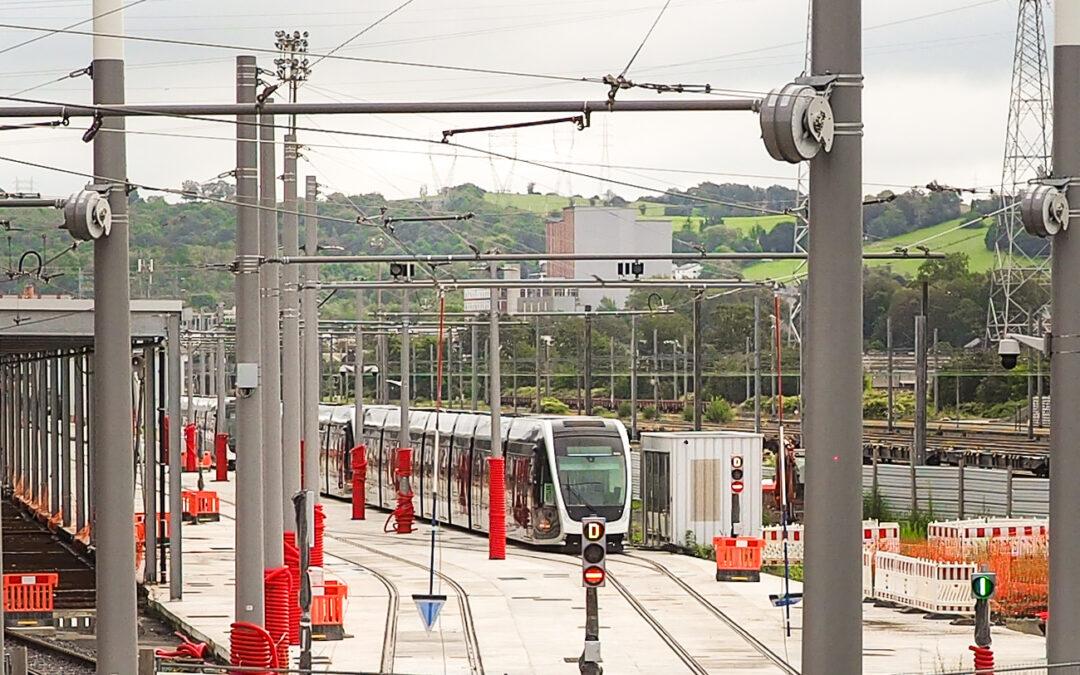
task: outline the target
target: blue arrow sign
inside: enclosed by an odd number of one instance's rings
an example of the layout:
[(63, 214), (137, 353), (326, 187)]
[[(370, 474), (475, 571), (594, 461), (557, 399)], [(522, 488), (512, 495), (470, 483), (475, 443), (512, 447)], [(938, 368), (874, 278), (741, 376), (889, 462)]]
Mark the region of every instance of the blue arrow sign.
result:
[(774, 607), (792, 606), (798, 604), (802, 599), (802, 593), (792, 593), (787, 595), (770, 594), (769, 597), (771, 602)]
[(445, 603), (447, 598), (445, 595), (429, 595), (415, 594), (412, 596), (416, 605), (426, 631), (430, 632), (437, 620), (441, 610)]

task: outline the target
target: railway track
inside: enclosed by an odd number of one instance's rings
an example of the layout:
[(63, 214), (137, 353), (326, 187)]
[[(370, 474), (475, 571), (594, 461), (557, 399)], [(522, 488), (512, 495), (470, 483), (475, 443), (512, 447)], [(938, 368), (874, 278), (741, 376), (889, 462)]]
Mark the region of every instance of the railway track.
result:
[(91, 656), (58, 643), (11, 629), (4, 629), (5, 640), (26, 646), (28, 654), (28, 675), (72, 675), (93, 674), (96, 670), (96, 660)]
[[(470, 671), (478, 675), (483, 675), (484, 669), (475, 622), (473, 617), (468, 594), (464, 587), (452, 577), (436, 569), (435, 574), (452, 588), (458, 596), (467, 655), (470, 665)], [(429, 569), (427, 564), (419, 562), (387, 552), (378, 548), (364, 544), (348, 538), (328, 534), (324, 534), (324, 537), (352, 547), (367, 551), (425, 571)], [(351, 563), (358, 564), (348, 558), (340, 556), (333, 556)]]

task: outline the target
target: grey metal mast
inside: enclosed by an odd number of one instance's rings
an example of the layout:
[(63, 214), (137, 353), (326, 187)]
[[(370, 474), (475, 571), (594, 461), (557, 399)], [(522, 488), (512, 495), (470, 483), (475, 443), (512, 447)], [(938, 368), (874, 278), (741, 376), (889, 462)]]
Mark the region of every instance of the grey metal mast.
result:
[[(501, 382), (500, 357), (501, 353), (499, 323), (499, 289), (492, 287), (490, 295), (489, 348), (489, 391), (491, 418), (491, 458), (503, 459), (503, 452), (501, 425)], [(498, 543), (494, 535), (489, 535), (489, 559), (505, 559), (505, 539)], [(489, 533), (501, 531), (505, 538), (504, 513), (498, 513), (492, 508), (490, 512)], [(498, 262), (490, 262), (490, 274), (492, 279), (498, 278)], [(489, 475), (489, 488), (491, 487)]]
[[(101, 120), (102, 131), (93, 140), (93, 171), (96, 183), (111, 186), (108, 198), (112, 213), (112, 233), (94, 242), (95, 339), (93, 409), (97, 418), (92, 426), (95, 463), (93, 475), (94, 533), (97, 556), (96, 565), (98, 673), (135, 673), (137, 666), (137, 620), (133, 518), (134, 468), (131, 458), (132, 441), (131, 342), (130, 315), (128, 198), (125, 181), (127, 176), (125, 120), (113, 118)], [(105, 35), (123, 36), (124, 26), (122, 0), (93, 0), (93, 99), (96, 104), (125, 104), (125, 78), (123, 40)]]
[[(260, 350), (262, 363), (261, 386), (263, 475), (263, 543), (266, 569), (281, 568), (284, 564), (283, 533), (284, 514), (280, 506), (279, 496), (283, 495), (282, 438), (282, 424), (280, 322), (280, 264), (268, 263), (260, 266)], [(273, 210), (277, 205), (276, 188), (275, 119), (272, 115), (260, 115), (260, 156), (259, 167), (260, 203), (266, 209), (259, 212), (260, 251), (263, 257), (276, 256), (278, 251), (278, 230), (277, 213)]]
[[(299, 266), (284, 266), (282, 273), (281, 313), (282, 319), (282, 465), (283, 499), (281, 505), (283, 516), (283, 531), (295, 533), (293, 495), (300, 491), (300, 447), (302, 434), (301, 373), (299, 278)], [(284, 255), (299, 253), (299, 219), (297, 212), (297, 148), (295, 135), (289, 134), (284, 137), (283, 206), (284, 210), (282, 234)]]
[(836, 139), (831, 152), (820, 154), (810, 162), (810, 220), (815, 230), (809, 241), (809, 294), (806, 345), (807, 424), (803, 429), (806, 448), (806, 576), (801, 669), (805, 675), (862, 672), (861, 538), (862, 396), (862, 222), (861, 218), (862, 140), (861, 106), (862, 92), (862, 0), (815, 0), (812, 15), (812, 74), (836, 76), (830, 100), (835, 114)]
[(356, 326), (356, 339), (354, 365), (354, 435), (353, 446), (361, 444), (364, 414), (363, 401), (364, 392), (363, 381), (364, 356), (363, 351), (363, 328), (361, 322), (364, 310), (364, 291), (358, 290), (356, 294), (356, 318), (358, 322)]
[[(224, 333), (224, 303), (218, 303), (216, 314), (217, 327), (219, 333), (216, 343), (216, 357), (217, 365), (215, 369), (216, 382), (215, 386), (217, 406), (215, 410), (219, 411), (215, 416), (215, 434), (226, 433), (226, 416), (225, 411), (226, 405), (227, 371), (227, 363)], [(179, 441), (176, 446), (170, 445), (170, 447), (179, 447)]]
[[(1051, 360), (1051, 475), (1049, 514), (1055, 528), (1050, 547), (1049, 609), (1053, 619), (1047, 622), (1047, 660), (1050, 664), (1080, 661), (1080, 578), (1076, 573), (1076, 562), (1080, 557), (1080, 523), (1075, 516), (1080, 499), (1080, 457), (1074, 448), (1080, 429), (1076, 408), (1080, 395), (1080, 304), (1080, 242), (1074, 224), (1055, 235), (1052, 250), (1053, 318), (1053, 352)], [(1054, 87), (1054, 117), (1056, 129), (1053, 147), (1053, 175), (1063, 177), (1080, 177), (1080, 74), (1080, 13), (1075, 3), (1057, 2), (1055, 8)], [(1067, 194), (1070, 205), (1080, 204), (1080, 186), (1071, 184)]]
[[(305, 288), (302, 292), (303, 336), (302, 346), (304, 367), (303, 406), (303, 439), (304, 447), (303, 470), (303, 488), (312, 491), (315, 502), (319, 500), (318, 423), (318, 407), (320, 399), (321, 368), (319, 343), (317, 294), (313, 288)], [(315, 254), (317, 249), (317, 204), (318, 184), (315, 176), (307, 176), (305, 182), (305, 250), (308, 255)], [(318, 265), (307, 265), (305, 270), (306, 282), (318, 281)]]
[[(235, 297), (236, 301), (236, 360), (237, 376), (236, 399), (236, 467), (235, 620), (264, 625), (264, 577), (262, 511), (262, 438), (260, 429), (261, 403), (259, 381), (263, 374), (259, 372), (260, 347), (259, 264), (259, 217), (256, 209), (258, 188), (258, 146), (256, 136), (256, 117), (250, 114), (237, 117), (237, 221)], [(252, 102), (256, 98), (257, 72), (255, 56), (236, 56), (238, 102)]]
[[(169, 553), (170, 568), (169, 572), (170, 600), (182, 600), (183, 586), (182, 557), (182, 473), (181, 452), (174, 450), (169, 453), (169, 516), (170, 528)], [(181, 381), (181, 350), (180, 346), (181, 322), (179, 314), (173, 314), (168, 317), (167, 330), (167, 386), (168, 418), (173, 421), (169, 426), (168, 447), (177, 449), (181, 447), (180, 403)], [(81, 378), (76, 380), (76, 390), (81, 386)], [(77, 444), (77, 451), (82, 454), (81, 444)]]

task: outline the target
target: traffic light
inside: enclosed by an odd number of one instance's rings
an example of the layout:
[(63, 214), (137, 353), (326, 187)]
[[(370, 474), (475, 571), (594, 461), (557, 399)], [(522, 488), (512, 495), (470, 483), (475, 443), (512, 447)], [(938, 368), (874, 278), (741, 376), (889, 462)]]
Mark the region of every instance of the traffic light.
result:
[(393, 262), (390, 265), (390, 274), (393, 279), (398, 280), (404, 279), (408, 280), (412, 279), (415, 274), (415, 266), (413, 263)]
[(581, 520), (582, 530), (581, 550), (583, 587), (594, 588), (606, 586), (606, 519), (602, 517), (586, 517)]
[(973, 573), (971, 581), (971, 587), (972, 597), (978, 600), (988, 600), (992, 598), (996, 589), (996, 574), (992, 572), (981, 571)]
[(637, 278), (644, 274), (644, 263), (640, 261), (626, 261), (617, 263), (617, 275), (621, 277), (628, 276), (633, 276)]

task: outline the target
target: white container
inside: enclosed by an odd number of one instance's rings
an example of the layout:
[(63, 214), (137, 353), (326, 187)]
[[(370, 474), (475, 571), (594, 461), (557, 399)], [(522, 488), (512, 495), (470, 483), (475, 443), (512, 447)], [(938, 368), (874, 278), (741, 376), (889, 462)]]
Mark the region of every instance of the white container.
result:
[[(642, 452), (657, 452), (669, 455), (670, 523), (670, 542), (680, 546), (687, 545), (687, 532), (692, 532), (695, 543), (712, 546), (714, 536), (747, 536), (760, 537), (762, 532), (762, 466), (763, 438), (761, 434), (729, 431), (641, 433)], [(741, 468), (741, 491), (733, 490), (734, 477)]]

